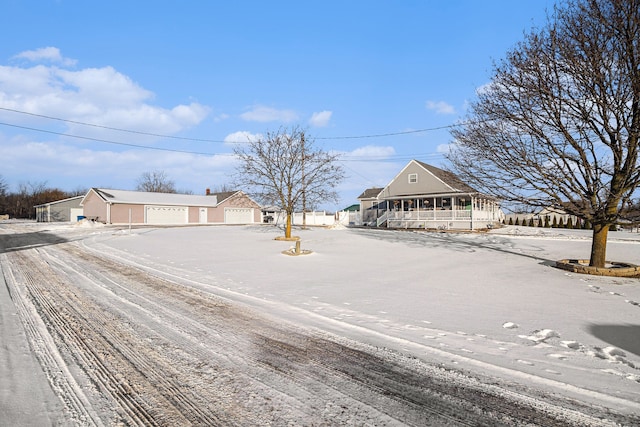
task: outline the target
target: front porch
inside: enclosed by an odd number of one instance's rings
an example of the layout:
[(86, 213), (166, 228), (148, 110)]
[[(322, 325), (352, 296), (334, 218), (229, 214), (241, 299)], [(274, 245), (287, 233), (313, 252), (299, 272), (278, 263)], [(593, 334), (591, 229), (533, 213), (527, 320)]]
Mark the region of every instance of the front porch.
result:
[(368, 209), (367, 213), (363, 219), (365, 225), (380, 227), (408, 229), (464, 229), (471, 230), (489, 228), (501, 222), (501, 212), (497, 203), (492, 199), (470, 195), (449, 195), (450, 196), (415, 197), (399, 198), (384, 200)]

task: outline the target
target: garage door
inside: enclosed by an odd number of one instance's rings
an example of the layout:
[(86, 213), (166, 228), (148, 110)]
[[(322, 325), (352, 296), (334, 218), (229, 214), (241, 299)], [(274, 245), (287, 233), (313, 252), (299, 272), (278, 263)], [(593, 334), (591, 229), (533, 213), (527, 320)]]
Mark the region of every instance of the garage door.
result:
[(251, 208), (225, 208), (225, 217), (224, 222), (227, 224), (244, 224), (253, 223), (254, 214), (254, 210)]
[(188, 207), (166, 206), (146, 206), (146, 224), (186, 224), (188, 221)]

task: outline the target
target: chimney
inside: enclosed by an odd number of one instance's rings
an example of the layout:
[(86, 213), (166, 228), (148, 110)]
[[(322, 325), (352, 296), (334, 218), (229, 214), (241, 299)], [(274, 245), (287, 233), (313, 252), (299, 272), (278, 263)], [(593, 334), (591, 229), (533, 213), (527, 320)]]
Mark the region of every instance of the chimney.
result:
[(211, 193), (210, 192), (210, 189), (208, 188), (207, 187), (205, 193), (208, 197)]

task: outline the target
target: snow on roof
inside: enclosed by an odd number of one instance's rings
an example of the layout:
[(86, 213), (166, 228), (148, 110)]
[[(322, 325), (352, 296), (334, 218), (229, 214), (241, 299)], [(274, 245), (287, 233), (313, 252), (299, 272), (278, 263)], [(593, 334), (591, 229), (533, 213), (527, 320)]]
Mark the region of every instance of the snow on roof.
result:
[(216, 195), (196, 195), (169, 193), (145, 192), (94, 188), (92, 190), (107, 202), (114, 203), (159, 205), (186, 206), (191, 206), (214, 207), (218, 205)]

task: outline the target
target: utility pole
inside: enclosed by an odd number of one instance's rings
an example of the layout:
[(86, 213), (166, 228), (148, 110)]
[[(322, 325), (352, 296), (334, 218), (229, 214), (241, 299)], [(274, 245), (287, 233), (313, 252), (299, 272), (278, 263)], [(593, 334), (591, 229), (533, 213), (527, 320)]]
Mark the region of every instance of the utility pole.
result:
[(305, 171), (304, 167), (306, 159), (305, 144), (305, 137), (304, 130), (301, 134), (301, 147), (302, 155), (301, 164), (302, 186), (302, 229), (306, 228), (306, 192)]

